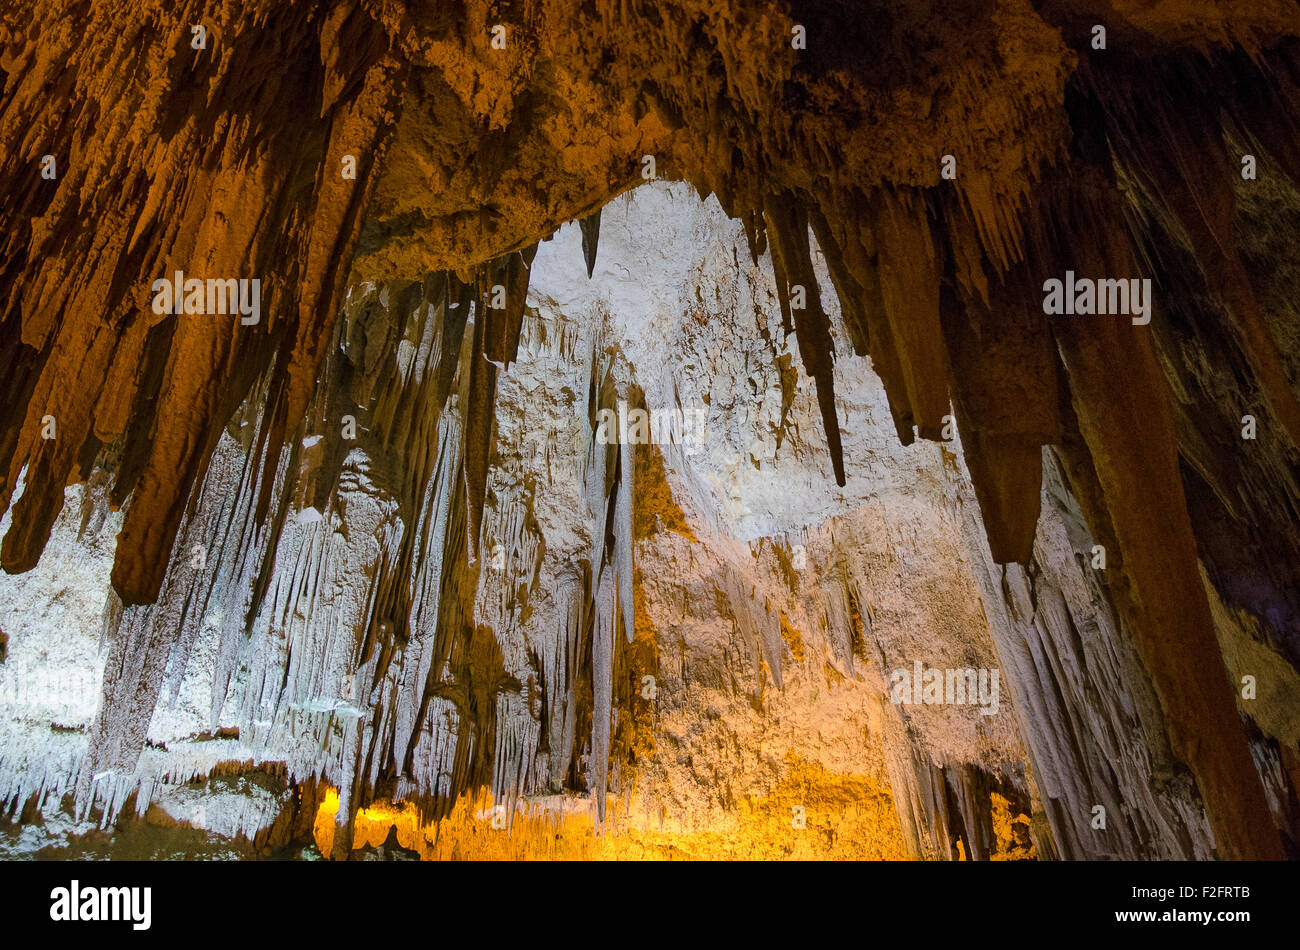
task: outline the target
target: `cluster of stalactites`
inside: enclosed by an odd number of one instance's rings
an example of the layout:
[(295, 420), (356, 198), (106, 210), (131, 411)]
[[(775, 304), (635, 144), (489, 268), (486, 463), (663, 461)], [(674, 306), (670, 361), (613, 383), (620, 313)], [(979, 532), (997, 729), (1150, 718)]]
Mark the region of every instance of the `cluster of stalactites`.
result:
[[(1281, 853), (1258, 782), (1242, 787), (1226, 777), (1254, 772), (1201, 584), (1195, 535), (1178, 466), (1180, 451), (1158, 331), (1131, 314), (1049, 317), (1045, 282), (1073, 272), (1097, 281), (1166, 281), (1150, 251), (1154, 228), (1187, 246), (1210, 297), (1218, 302), (1266, 407), (1292, 453), (1300, 443), (1300, 406), (1238, 250), (1232, 219), (1242, 157), (1229, 151), (1229, 137), (1248, 143), (1271, 168), (1295, 176), (1300, 148), (1300, 72), (1292, 45), (1260, 55), (1270, 68), (1239, 53), (1212, 62), (1190, 54), (1153, 67), (1118, 57), (1104, 68), (1085, 69), (1067, 95), (1072, 135), (1063, 155), (1011, 206), (985, 206), (960, 186), (772, 194), (757, 213), (747, 219), (756, 252), (770, 245), (787, 328), (792, 321), (805, 368), (816, 384), (837, 479), (844, 477), (829, 370), (834, 356), (809, 262), (807, 231), (810, 224), (827, 262), (854, 346), (869, 354), (884, 384), (901, 440), (950, 438), (955, 417), (994, 559), (1000, 563), (1028, 563), (1039, 517), (1043, 445), (1058, 445), (1070, 460), (1069, 475), (1094, 533), (1127, 583), (1115, 591), (1164, 711), (1175, 753), (1195, 774), (1223, 855), (1277, 856)], [(1164, 310), (1156, 301), (1156, 320), (1205, 319)], [(796, 287), (806, 292), (803, 308), (793, 307)]]
[[(249, 4), (197, 4), (191, 15), (206, 28), (206, 46), (193, 42), (189, 19), (107, 2), (76, 4), (34, 2), (4, 13), (0, 122), (0, 219), (5, 222), (0, 255), (0, 511), (14, 503), (0, 558), (6, 571), (22, 572), (36, 565), (62, 503), (65, 485), (87, 477), (98, 459), (115, 474), (112, 504), (128, 506), (112, 574), (113, 587), (128, 605), (157, 601), (182, 516), (227, 421), (268, 371), (272, 374), (265, 456), (272, 467), (288, 434), (302, 420), (347, 278), (371, 181), (393, 119), (397, 68), (381, 25), (351, 4), (323, 16), (313, 7), (258, 0)], [(260, 280), (262, 316), (255, 326), (227, 314), (157, 315), (150, 308), (152, 282), (178, 272), (205, 280)], [(19, 22), (47, 24), (41, 30), (13, 29)], [(25, 491), (13, 501), (23, 471)], [(341, 174), (350, 157), (355, 175)]]

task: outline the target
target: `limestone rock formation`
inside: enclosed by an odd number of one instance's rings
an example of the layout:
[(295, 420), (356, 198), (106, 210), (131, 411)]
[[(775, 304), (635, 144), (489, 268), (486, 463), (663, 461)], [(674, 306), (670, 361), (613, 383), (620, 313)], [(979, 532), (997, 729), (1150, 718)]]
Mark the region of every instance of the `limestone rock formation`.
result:
[[(696, 0), (425, 4), (383, 0), (160, 4), (24, 0), (0, 12), (0, 383), (0, 501), (3, 508), (0, 795), (16, 818), (70, 806), (69, 822), (184, 822), (267, 849), (314, 841), (323, 852), (556, 855), (555, 824), (582, 855), (1273, 858), (1296, 854), (1300, 766), (1297, 249), (1300, 153), (1300, 9), (1290, 0), (1235, 2), (700, 3)], [(1003, 690), (976, 703), (909, 701), (924, 669), (996, 672)], [(257, 280), (257, 307), (211, 313), (213, 291)], [(200, 820), (186, 810), (191, 781), (238, 802)], [(157, 282), (179, 276), (172, 305), (159, 307)], [(1050, 304), (1049, 281), (1070, 285), (1063, 313)]]

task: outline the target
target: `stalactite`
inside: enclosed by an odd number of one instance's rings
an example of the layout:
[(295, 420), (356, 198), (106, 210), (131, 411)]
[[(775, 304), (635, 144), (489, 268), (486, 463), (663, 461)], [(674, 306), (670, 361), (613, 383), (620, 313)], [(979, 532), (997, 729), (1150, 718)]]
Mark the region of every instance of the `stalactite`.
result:
[(592, 277), (595, 267), (599, 237), (600, 219), (600, 209), (580, 220), (583, 252), (588, 278)]
[[(1186, 232), (1195, 257), (1208, 278), (1213, 293), (1221, 294), (1257, 381), (1274, 414), (1289, 434), (1292, 444), (1300, 448), (1300, 405), (1236, 249), (1232, 226), (1235, 199), (1230, 179), (1240, 176), (1240, 165), (1228, 156), (1223, 139), (1222, 112), (1226, 104), (1217, 92), (1220, 79), (1201, 64), (1176, 61), (1169, 76), (1170, 99), (1155, 111), (1132, 100), (1132, 94), (1109, 75), (1092, 77), (1098, 100), (1107, 104), (1107, 129), (1127, 167), (1149, 185), (1151, 195), (1158, 195), (1163, 213), (1175, 219)], [(1272, 138), (1285, 153), (1300, 145), (1300, 140), (1293, 131)]]
[[(891, 391), (891, 400), (898, 398), (907, 409), (900, 414), (918, 428), (922, 438), (940, 439), (949, 401), (947, 390), (948, 369), (939, 322), (939, 274), (942, 269), (932, 238), (926, 208), (907, 196), (894, 196), (882, 193), (874, 197), (869, 212), (879, 274), (880, 300), (899, 371), (902, 390), (897, 396)], [(909, 430), (903, 443), (909, 444), (913, 438)]]
[(620, 446), (618, 483), (614, 503), (614, 541), (612, 563), (612, 570), (617, 579), (617, 593), (621, 614), (622, 626), (628, 645), (633, 642), (634, 633), (633, 612), (634, 561), (633, 554), (633, 499), (632, 495), (635, 476), (634, 452), (630, 445)]
[[(1131, 626), (1139, 652), (1164, 709), (1172, 748), (1195, 773), (1222, 854), (1233, 857), (1276, 858), (1283, 856), (1248, 751), (1223, 668), (1207, 604), (1199, 586), (1195, 543), (1179, 481), (1171, 415), (1150, 340), (1129, 324), (1111, 322), (1086, 333), (1068, 323), (1056, 324), (1055, 334), (1069, 378), (1080, 431), (1094, 456), (1106, 460), (1097, 470), (1106, 514), (1116, 536), (1125, 570), (1137, 588)], [(1103, 238), (1098, 273), (1131, 273), (1126, 251)], [(1088, 512), (1093, 521), (1103, 513)]]
[(616, 611), (616, 585), (611, 572), (604, 572), (595, 595), (595, 610), (592, 653), (593, 698), (590, 773), (589, 781), (598, 819), (602, 821), (606, 818), (606, 797), (612, 714), (612, 673)]
[[(829, 322), (821, 306), (819, 290), (813, 273), (808, 246), (808, 226), (806, 214), (789, 194), (770, 199), (764, 210), (784, 323), (788, 334), (791, 318), (806, 372), (814, 379), (836, 482), (842, 487), (845, 483), (845, 470), (836, 410), (832, 369), (834, 349), (829, 330)], [(794, 286), (803, 300), (799, 306), (792, 306), (791, 297)]]
[(1060, 441), (1056, 360), (1046, 319), (1036, 305), (1038, 288), (1022, 269), (1000, 286), (994, 285), (990, 302), (952, 288), (942, 293), (943, 326), (948, 359), (953, 369), (953, 400), (962, 435), (962, 444), (994, 558), (999, 563), (1028, 563), (1039, 519), (1039, 496), (1041, 484), (1041, 447)]

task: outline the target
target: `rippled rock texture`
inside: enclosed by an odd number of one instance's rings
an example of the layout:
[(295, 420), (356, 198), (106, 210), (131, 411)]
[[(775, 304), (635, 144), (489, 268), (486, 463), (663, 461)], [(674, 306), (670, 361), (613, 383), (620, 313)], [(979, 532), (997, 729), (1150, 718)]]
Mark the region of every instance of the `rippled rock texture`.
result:
[[(106, 823), (180, 782), (273, 764), (294, 788), (277, 841), (307, 835), (338, 857), (356, 842), (426, 854), (425, 828), (460, 828), (459, 856), (552, 848), (529, 822), (567, 822), (576, 795), (598, 827), (645, 854), (983, 857), (1280, 857), (1295, 852), (1298, 716), (1297, 331), (1300, 14), (1294, 3), (789, 3), (210, 3), (27, 2), (1, 12), (0, 460), (8, 605), (1, 673), (11, 687), (0, 780), (12, 808), (66, 795)], [(1000, 710), (891, 703), (891, 673), (911, 665), (1000, 670)], [(261, 281), (260, 319), (155, 311), (153, 281), (175, 274)], [(1046, 314), (1044, 281), (1151, 280), (1150, 316)], [(702, 420), (702, 445), (606, 445), (601, 420), (639, 407)], [(237, 822), (252, 839), (270, 818), (258, 806)]]

